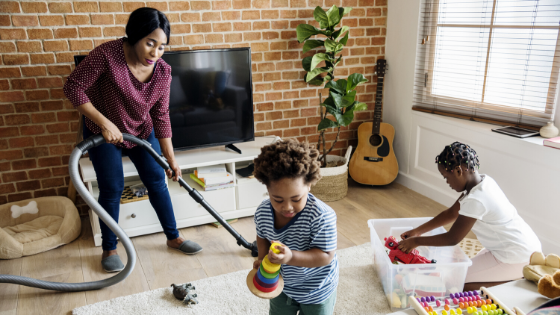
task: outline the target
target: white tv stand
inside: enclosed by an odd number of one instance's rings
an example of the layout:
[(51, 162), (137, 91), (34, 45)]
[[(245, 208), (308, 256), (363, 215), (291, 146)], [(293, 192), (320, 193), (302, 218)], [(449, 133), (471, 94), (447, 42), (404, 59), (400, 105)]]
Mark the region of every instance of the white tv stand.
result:
[[(241, 178), (236, 174), (235, 169), (247, 166), (259, 155), (262, 147), (275, 141), (278, 137), (257, 137), (254, 141), (234, 144), (243, 152), (240, 154), (228, 149), (223, 146), (175, 152), (176, 159), (182, 171), (184, 180), (192, 187), (198, 190), (207, 202), (226, 220), (254, 215), (256, 208), (264, 199), (268, 198), (266, 187), (255, 179)], [(129, 237), (161, 232), (162, 228), (155, 211), (148, 200), (120, 204), (119, 224)], [(217, 221), (204, 208), (190, 197), (187, 191), (176, 182), (167, 181), (178, 229), (181, 228), (209, 223)], [(227, 169), (234, 177), (235, 187), (206, 192), (188, 176), (199, 166), (207, 166), (225, 163)], [(97, 198), (99, 194), (96, 175), (91, 162), (88, 158), (81, 158), (79, 163), (82, 177), (92, 195)], [(128, 157), (123, 157), (123, 166), (125, 186), (141, 182), (136, 169)], [(94, 238), (95, 246), (101, 246), (101, 232), (98, 217), (90, 208), (89, 212)]]

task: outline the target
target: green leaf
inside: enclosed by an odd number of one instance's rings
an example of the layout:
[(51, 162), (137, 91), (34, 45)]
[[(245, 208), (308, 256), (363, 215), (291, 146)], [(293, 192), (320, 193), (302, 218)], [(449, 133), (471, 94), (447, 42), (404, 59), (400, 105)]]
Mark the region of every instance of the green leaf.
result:
[(334, 52), (336, 53), (341, 52), (344, 46), (341, 44), (329, 39), (328, 38), (325, 42), (326, 53), (327, 52)]
[(327, 111), (329, 106), (330, 107), (334, 109), (335, 107), (336, 109), (336, 106), (333, 99), (329, 96), (327, 99), (325, 99), (324, 103), (320, 105), (327, 107)]
[(368, 81), (363, 75), (358, 73), (353, 73), (355, 74), (351, 74), (348, 78), (347, 89), (349, 91), (354, 89), (359, 85)]
[(340, 111), (334, 111), (336, 112), (332, 112), (331, 115), (333, 115), (335, 117), (337, 125), (340, 125), (341, 122), (343, 122), (342, 116), (343, 118), (343, 113)]
[(318, 40), (312, 40), (310, 39), (306, 41), (303, 47), (303, 53), (305, 53), (314, 48), (319, 47), (324, 45), (324, 41)]
[(315, 9), (313, 14), (316, 21), (319, 22), (321, 28), (324, 29), (329, 27), (329, 21), (327, 15), (323, 9), (319, 6), (318, 5)]
[(311, 65), (312, 59), (313, 57), (311, 56), (307, 56), (309, 57), (305, 57), (302, 61), (302, 66), (305, 71), (311, 71)]
[(312, 58), (310, 69), (311, 70), (315, 69), (315, 68), (321, 61), (330, 60), (330, 56), (324, 53), (316, 53)]
[(347, 26), (342, 26), (339, 30), (334, 32), (332, 35), (335, 39), (336, 40), (338, 40), (342, 34), (343, 34), (349, 30), (349, 27)]
[(297, 38), (300, 43), (301, 43), (309, 38), (314, 35), (320, 34), (324, 33), (322, 31), (311, 25), (305, 24), (301, 24), (296, 27)]
[(339, 10), (339, 14), (341, 18), (349, 13), (353, 8), (349, 7), (343, 8), (344, 7), (340, 7)]
[(330, 128), (335, 127), (337, 127), (337, 123), (329, 119), (325, 118), (319, 123), (318, 127), (318, 131), (319, 131)]
[(339, 43), (345, 46), (346, 46), (348, 40), (349, 32), (347, 32), (343, 38), (339, 41)]
[(335, 91), (330, 91), (330, 95), (332, 98), (335, 104), (338, 109), (343, 108), (342, 103), (343, 105), (343, 95), (333, 92)]
[(325, 78), (317, 77), (313, 79), (306, 83), (313, 85), (318, 86), (319, 86), (323, 84), (324, 83), (324, 79)]
[(338, 111), (334, 105), (332, 106), (324, 103), (320, 105), (323, 106), (326, 108), (327, 112), (333, 115), (337, 113), (337, 112), (341, 112), (340, 111), (339, 109)]
[(356, 111), (360, 111), (367, 110), (367, 104), (362, 102), (355, 101), (353, 110)]
[(355, 100), (356, 92), (355, 90), (348, 92), (343, 98), (343, 107), (347, 107), (353, 105)]
[(354, 115), (353, 110), (347, 110), (342, 116), (340, 119), (337, 119), (340, 125), (344, 126), (348, 126), (353, 120), (354, 119)]
[(337, 5), (333, 5), (326, 13), (328, 20), (329, 27), (333, 27), (339, 24), (341, 17), (339, 13), (339, 9), (335, 6)]
[(347, 81), (343, 79), (340, 79), (336, 81), (331, 81), (326, 84), (325, 87), (326, 88), (330, 88), (334, 90), (340, 94), (343, 95), (347, 94), (346, 93), (346, 89)]
[[(306, 82), (308, 82), (310, 81), (320, 74), (326, 72), (330, 71), (331, 68), (324, 68), (318, 67), (320, 68), (316, 68), (310, 71), (306, 74)], [(322, 81), (322, 78), (321, 79)]]
[(330, 52), (335, 51), (338, 44), (337, 42), (333, 41), (334, 40), (327, 39), (324, 43), (325, 49), (326, 47), (326, 52)]
[(332, 95), (334, 101), (337, 108), (344, 108), (352, 105), (354, 102), (356, 91), (352, 91), (349, 93), (345, 95), (338, 94), (331, 91), (331, 97)]

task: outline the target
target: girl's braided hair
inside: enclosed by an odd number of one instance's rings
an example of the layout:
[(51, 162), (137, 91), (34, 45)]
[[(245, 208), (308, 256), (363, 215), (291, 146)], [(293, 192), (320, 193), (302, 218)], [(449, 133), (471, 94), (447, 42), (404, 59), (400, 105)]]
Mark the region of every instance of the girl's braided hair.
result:
[(469, 146), (465, 144), (459, 142), (455, 142), (450, 145), (446, 146), (442, 152), (436, 157), (435, 162), (444, 166), (445, 170), (453, 172), (453, 170), (456, 166), (460, 166), (461, 164), (465, 164), (468, 170), (473, 171), (479, 168), (480, 164), (476, 151)]
[(269, 187), (271, 181), (279, 180), (286, 177), (291, 178), (295, 178), (302, 177), (305, 183), (313, 185), (321, 178), (320, 171), (320, 162), (316, 161), (319, 155), (319, 151), (313, 148), (306, 142), (299, 142), (293, 139), (287, 140), (280, 140), (272, 144), (262, 147), (261, 152), (258, 157), (254, 159), (254, 176), (261, 182)]

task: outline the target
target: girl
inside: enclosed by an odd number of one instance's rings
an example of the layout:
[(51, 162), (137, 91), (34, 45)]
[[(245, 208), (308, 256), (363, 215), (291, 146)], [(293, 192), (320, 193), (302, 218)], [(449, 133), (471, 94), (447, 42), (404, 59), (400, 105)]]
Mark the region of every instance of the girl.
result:
[[(114, 219), (118, 221), (120, 200), (124, 185), (122, 153), (126, 153), (134, 164), (144, 185), (148, 188), (150, 201), (157, 214), (167, 239), (167, 246), (187, 254), (196, 254), (203, 249), (194, 242), (183, 239), (176, 228), (176, 223), (170, 197), (161, 168), (147, 152), (131, 143), (124, 141), (121, 133), (125, 132), (147, 140), (158, 153), (163, 153), (175, 175), (174, 180), (181, 176), (181, 171), (175, 159), (171, 139), (171, 130), (169, 114), (169, 100), (171, 76), (171, 67), (161, 59), (170, 37), (170, 25), (165, 15), (156, 9), (148, 8), (140, 8), (131, 13), (126, 28), (127, 37), (105, 43), (95, 48), (77, 67), (68, 78), (64, 86), (64, 93), (80, 113), (84, 115), (84, 138), (97, 134), (102, 134), (107, 143), (92, 149), (88, 152), (96, 173), (100, 192), (98, 201)], [(104, 270), (108, 272), (116, 272), (125, 268), (116, 252), (117, 240), (115, 234), (100, 220), (103, 253), (101, 263)], [(167, 174), (170, 178), (173, 174), (169, 169)]]
[[(453, 246), (457, 244), (472, 230), (485, 248), (472, 259), (473, 264), (467, 271), (465, 291), (478, 289), (482, 286), (491, 286), (516, 279), (521, 278), (523, 266), (528, 265), (532, 252), (541, 251), (541, 244), (535, 233), (519, 215), (495, 181), (489, 175), (478, 174), (479, 162), (478, 157), (474, 149), (465, 144), (458, 142), (454, 142), (443, 150), (436, 158), (438, 170), (452, 189), (463, 193), (451, 208), (444, 211), (428, 222), (412, 230), (403, 233), (399, 248), (407, 253), (419, 246)], [(422, 234), (454, 221), (451, 228), (447, 233), (422, 238)]]
[[(339, 272), (336, 252), (337, 240), (336, 215), (333, 209), (309, 193), (310, 187), (320, 179), (320, 163), (316, 160), (319, 154), (317, 150), (311, 149), (307, 143), (300, 143), (295, 140), (285, 140), (263, 147), (260, 154), (254, 161), (255, 166), (254, 175), (261, 182), (267, 186), (270, 198), (262, 202), (255, 214), (255, 219), (259, 256), (252, 268), (258, 268), (267, 253), (270, 262), (281, 265), (281, 274), (284, 280), (284, 289), (280, 295), (270, 300), (270, 315), (296, 315), (298, 311), (302, 314), (331, 315), (335, 306)], [(271, 242), (277, 242), (284, 245), (275, 247), (281, 251), (277, 254), (270, 250)]]

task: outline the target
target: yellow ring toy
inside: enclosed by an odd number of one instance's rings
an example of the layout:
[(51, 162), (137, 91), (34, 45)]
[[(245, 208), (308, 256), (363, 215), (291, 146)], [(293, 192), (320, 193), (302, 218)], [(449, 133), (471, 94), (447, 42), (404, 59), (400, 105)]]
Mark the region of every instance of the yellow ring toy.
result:
[(279, 254), (280, 252), (281, 251), (274, 246), (278, 246), (281, 247), (282, 245), (278, 243), (272, 243), (270, 247), (270, 251), (271, 249), (275, 254)]
[(269, 272), (275, 272), (279, 270), (281, 266), (280, 264), (274, 264), (269, 261), (267, 256), (266, 255), (262, 262), (263, 267)]

